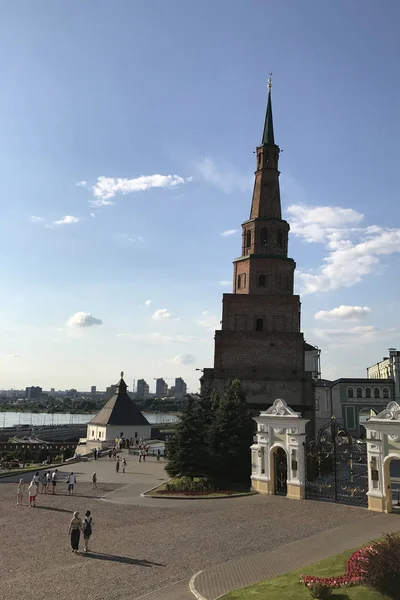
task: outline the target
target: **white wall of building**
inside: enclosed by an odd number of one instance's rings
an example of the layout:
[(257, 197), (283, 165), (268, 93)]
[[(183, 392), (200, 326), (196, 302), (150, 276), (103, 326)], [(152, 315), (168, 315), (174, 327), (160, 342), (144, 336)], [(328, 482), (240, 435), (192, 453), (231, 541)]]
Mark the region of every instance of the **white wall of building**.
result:
[(134, 438), (136, 433), (138, 438), (147, 439), (145, 440), (151, 439), (151, 425), (131, 426), (110, 426), (112, 425), (103, 426), (92, 424), (88, 424), (87, 433), (87, 440), (89, 441), (101, 440), (99, 441), (113, 440), (120, 437), (122, 432), (125, 438)]

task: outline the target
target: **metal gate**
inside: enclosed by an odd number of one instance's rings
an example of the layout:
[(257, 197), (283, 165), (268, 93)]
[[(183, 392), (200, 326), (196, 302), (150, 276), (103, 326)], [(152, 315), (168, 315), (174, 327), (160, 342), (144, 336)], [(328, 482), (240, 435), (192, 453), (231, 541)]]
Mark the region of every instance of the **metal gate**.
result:
[(358, 505), (367, 506), (368, 477), (367, 456), (366, 442), (353, 437), (332, 418), (330, 422), (321, 428), (316, 439), (306, 443), (306, 498), (321, 499)]
[(285, 451), (281, 448), (277, 448), (274, 454), (275, 480), (275, 495), (287, 495), (287, 456)]

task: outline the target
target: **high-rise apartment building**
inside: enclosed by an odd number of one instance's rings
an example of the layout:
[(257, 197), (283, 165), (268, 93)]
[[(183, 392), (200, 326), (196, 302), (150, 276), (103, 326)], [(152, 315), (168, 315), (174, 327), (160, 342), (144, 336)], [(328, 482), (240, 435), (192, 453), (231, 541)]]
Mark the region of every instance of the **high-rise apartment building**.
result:
[(137, 398), (140, 399), (149, 397), (149, 386), (145, 380), (140, 378), (137, 382)]
[(97, 389), (95, 385), (91, 386), (91, 395), (96, 395)]
[(180, 377), (175, 379), (175, 397), (178, 398), (182, 398), (186, 395), (187, 391), (187, 385), (184, 380)]
[(156, 380), (156, 392), (155, 394), (157, 398), (162, 398), (167, 396), (168, 394), (168, 385), (164, 379), (163, 378), (159, 378), (157, 379)]
[(31, 386), (26, 388), (25, 393), (25, 398), (29, 400), (38, 399), (40, 399), (42, 395), (42, 388), (38, 386)]

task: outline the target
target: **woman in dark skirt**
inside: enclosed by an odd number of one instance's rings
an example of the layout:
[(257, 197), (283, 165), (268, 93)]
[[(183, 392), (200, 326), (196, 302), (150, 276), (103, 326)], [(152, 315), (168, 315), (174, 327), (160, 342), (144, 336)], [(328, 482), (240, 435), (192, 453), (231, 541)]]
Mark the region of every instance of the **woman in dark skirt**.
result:
[(80, 534), (82, 526), (82, 522), (77, 511), (73, 512), (73, 517), (70, 522), (69, 531), (69, 536), (70, 534), (72, 552), (77, 553), (79, 548)]

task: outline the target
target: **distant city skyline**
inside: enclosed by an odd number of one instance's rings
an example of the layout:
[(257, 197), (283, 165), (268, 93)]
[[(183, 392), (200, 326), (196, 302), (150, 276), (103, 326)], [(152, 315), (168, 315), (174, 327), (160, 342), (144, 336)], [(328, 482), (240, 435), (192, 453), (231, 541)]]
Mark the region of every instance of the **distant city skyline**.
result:
[(20, 1), (3, 3), (0, 36), (2, 74), (0, 156), (3, 208), (0, 223), (0, 275), (2, 286), (0, 314), (0, 388), (24, 388), (36, 384), (46, 389), (109, 387), (123, 368), (128, 383), (143, 377), (153, 388), (155, 372), (165, 378), (183, 376), (191, 392), (199, 390), (199, 370), (213, 365), (214, 331), (220, 327), (222, 293), (232, 291), (232, 261), (241, 254), (241, 225), (248, 217), (256, 164), (254, 151), (261, 140), (267, 95), (268, 72), (273, 71), (272, 86), (275, 136), (282, 150), (279, 162), (283, 216), (290, 224), (289, 256), (296, 260), (295, 291), (301, 295), (302, 327), (307, 343), (320, 347), (323, 378), (364, 376), (366, 367), (392, 347), (400, 347), (399, 307), (400, 219), (398, 175), (400, 124), (398, 113), (400, 82), (398, 76), (400, 3), (367, 0), (248, 2), (242, 0), (145, 2), (94, 2), (68, 3)]

